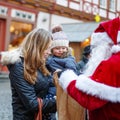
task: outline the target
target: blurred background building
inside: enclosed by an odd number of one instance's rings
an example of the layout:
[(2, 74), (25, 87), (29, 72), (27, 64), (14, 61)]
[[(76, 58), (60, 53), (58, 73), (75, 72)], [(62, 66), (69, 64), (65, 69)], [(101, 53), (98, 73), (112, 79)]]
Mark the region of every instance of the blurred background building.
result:
[(119, 16), (120, 10), (120, 0), (0, 0), (0, 51), (9, 50), (16, 48), (20, 45), (27, 33), (31, 31), (32, 29), (36, 27), (40, 27), (50, 31), (52, 26), (55, 24), (61, 24), (63, 25), (63, 29), (66, 33), (67, 34), (70, 41), (70, 45), (73, 49), (73, 54), (76, 58), (76, 61), (80, 61), (81, 53), (84, 47), (90, 43), (90, 36), (97, 26), (99, 22), (115, 18), (115, 17)]

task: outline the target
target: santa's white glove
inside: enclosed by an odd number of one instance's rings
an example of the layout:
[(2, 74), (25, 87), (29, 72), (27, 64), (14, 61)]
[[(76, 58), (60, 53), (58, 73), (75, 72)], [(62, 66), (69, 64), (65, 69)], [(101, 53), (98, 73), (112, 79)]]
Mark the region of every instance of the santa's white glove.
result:
[(70, 83), (71, 82), (74, 80), (76, 80), (78, 77), (74, 71), (69, 69), (61, 73), (59, 80), (60, 87), (61, 86), (66, 92), (67, 90), (66, 91), (67, 88), (67, 87)]

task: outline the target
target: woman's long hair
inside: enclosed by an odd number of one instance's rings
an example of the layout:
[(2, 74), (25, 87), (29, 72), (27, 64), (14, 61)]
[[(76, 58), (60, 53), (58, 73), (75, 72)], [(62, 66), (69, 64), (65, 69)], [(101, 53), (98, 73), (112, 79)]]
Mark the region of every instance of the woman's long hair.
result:
[(29, 83), (34, 84), (35, 84), (37, 76), (37, 71), (38, 69), (46, 76), (50, 74), (45, 65), (45, 61), (43, 57), (44, 56), (44, 52), (47, 48), (48, 50), (49, 43), (50, 43), (52, 38), (50, 33), (47, 31), (43, 29), (36, 29), (38, 28), (35, 29), (28, 34), (25, 38), (21, 46), (22, 52), (24, 59), (24, 77)]

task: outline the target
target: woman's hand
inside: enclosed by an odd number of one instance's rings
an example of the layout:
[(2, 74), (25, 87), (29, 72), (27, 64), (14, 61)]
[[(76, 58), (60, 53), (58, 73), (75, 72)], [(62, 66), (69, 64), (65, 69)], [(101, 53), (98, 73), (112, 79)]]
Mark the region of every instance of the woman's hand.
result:
[(54, 99), (43, 99), (43, 103), (42, 112), (45, 113), (55, 113), (57, 110), (56, 103), (56, 99), (52, 98)]

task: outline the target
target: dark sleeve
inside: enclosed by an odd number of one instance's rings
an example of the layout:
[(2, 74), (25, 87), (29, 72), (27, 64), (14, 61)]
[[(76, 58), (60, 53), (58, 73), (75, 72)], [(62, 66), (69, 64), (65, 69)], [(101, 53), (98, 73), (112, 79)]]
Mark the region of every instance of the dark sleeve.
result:
[(66, 61), (65, 68), (67, 69), (71, 69), (72, 70), (76, 73), (79, 74), (79, 71), (77, 69), (77, 64), (75, 60), (76, 59), (69, 59), (67, 60)]
[(53, 79), (53, 75), (51, 75), (48, 77), (49, 81), (49, 85), (50, 87), (54, 87), (55, 86), (54, 83)]
[(52, 69), (50, 64), (51, 62), (51, 57), (49, 57), (46, 61), (46, 66), (47, 68), (51, 73)]
[(56, 99), (54, 98), (52, 99), (43, 99), (43, 102), (42, 113), (55, 113), (57, 109), (56, 104)]
[(82, 60), (78, 62), (77, 65), (77, 70), (81, 71), (80, 70), (82, 71), (85, 65), (85, 62)]
[(19, 64), (15, 64), (12, 68), (10, 74), (10, 79), (13, 81), (11, 81), (13, 85), (16, 90), (17, 94), (18, 92), (19, 97), (26, 108), (26, 109), (31, 110), (36, 110), (38, 109), (38, 105), (37, 98), (34, 88), (34, 86), (27, 82), (24, 78), (23, 72), (23, 68), (22, 63), (20, 66), (20, 62)]
[[(11, 70), (12, 72), (10, 74), (10, 79), (12, 80), (13, 84), (13, 85), (15, 88), (19, 96), (19, 97), (26, 108), (28, 110), (37, 111), (38, 109), (38, 103), (36, 93), (34, 89), (34, 86), (29, 83), (24, 79), (23, 74), (23, 69), (22, 65), (14, 65), (14, 66)], [(43, 99), (43, 103), (42, 112), (45, 113), (55, 112), (56, 110), (56, 100), (54, 99), (50, 100), (52, 99), (48, 100), (50, 99)]]
[(77, 69), (80, 70), (82, 69), (81, 65), (81, 61), (77, 63)]

